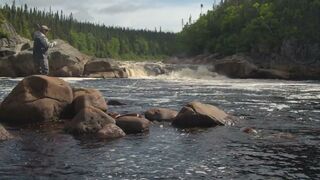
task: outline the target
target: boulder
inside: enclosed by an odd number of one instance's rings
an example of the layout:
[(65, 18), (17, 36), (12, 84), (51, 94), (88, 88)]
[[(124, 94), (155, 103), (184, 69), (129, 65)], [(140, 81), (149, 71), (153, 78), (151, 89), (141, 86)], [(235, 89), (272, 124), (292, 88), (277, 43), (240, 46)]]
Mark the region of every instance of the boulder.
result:
[(96, 133), (104, 127), (105, 125), (110, 124), (115, 124), (115, 120), (111, 117), (102, 111), (96, 108), (92, 107), (85, 107), (77, 113), (77, 114), (71, 121), (66, 123), (66, 131), (76, 134), (91, 134)]
[(103, 128), (98, 131), (97, 135), (99, 138), (106, 139), (112, 139), (124, 137), (126, 135), (123, 130), (116, 125), (114, 124), (108, 124), (103, 127)]
[(8, 140), (13, 138), (13, 137), (0, 123), (0, 141), (3, 141)]
[(83, 75), (84, 70), (84, 66), (90, 59), (90, 57), (82, 53), (78, 50), (73, 47), (69, 44), (62, 40), (54, 40), (57, 42), (57, 46), (54, 47), (49, 49), (49, 57), (50, 75), (54, 76), (65, 77), (78, 77)]
[(84, 68), (84, 74), (91, 74), (101, 72), (108, 72), (112, 70), (112, 66), (113, 60), (105, 59), (95, 59), (95, 60), (87, 62)]
[(184, 128), (205, 127), (210, 127), (228, 125), (233, 125), (235, 122), (235, 118), (227, 114), (223, 111), (216, 107), (212, 105), (207, 104), (203, 104), (199, 102), (191, 102), (183, 107), (174, 120), (173, 119), (172, 125), (173, 125), (180, 128)]
[(115, 63), (116, 62), (112, 59), (94, 59), (96, 60), (89, 61), (85, 66), (84, 74), (88, 76), (88, 77), (97, 78), (126, 78), (129, 76), (128, 75), (125, 69), (119, 67), (119, 64)]
[(116, 119), (116, 123), (125, 133), (130, 134), (141, 133), (145, 132), (149, 130), (149, 127), (151, 123), (149, 120), (142, 118), (134, 116), (121, 116)]
[(159, 122), (163, 121), (172, 122), (176, 116), (177, 116), (178, 112), (170, 109), (164, 108), (153, 108), (148, 110), (144, 113), (146, 118), (151, 121), (159, 121)]
[(77, 89), (73, 89), (74, 98), (73, 102), (74, 112), (77, 112), (82, 109), (89, 106), (92, 106), (99, 109), (103, 111), (107, 111), (107, 104), (102, 94), (99, 90), (93, 89), (89, 89), (79, 88)]
[(43, 121), (54, 120), (59, 119), (63, 111), (68, 105), (72, 103), (73, 97), (72, 89), (69, 84), (61, 79), (57, 78), (39, 75), (33, 75), (25, 78), (21, 81), (18, 84), (4, 100), (1, 105), (0, 110), (0, 120), (5, 121), (9, 123), (26, 123)]

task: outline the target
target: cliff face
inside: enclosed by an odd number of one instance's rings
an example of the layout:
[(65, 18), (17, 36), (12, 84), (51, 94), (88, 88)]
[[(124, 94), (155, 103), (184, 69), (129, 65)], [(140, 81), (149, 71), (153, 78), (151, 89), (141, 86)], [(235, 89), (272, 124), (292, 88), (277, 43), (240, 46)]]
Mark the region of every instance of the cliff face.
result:
[(294, 79), (298, 80), (309, 79), (320, 80), (320, 45), (317, 43), (310, 43), (302, 42), (298, 40), (294, 39), (290, 39), (282, 42), (281, 48), (278, 53), (263, 53), (259, 52), (250, 54), (252, 62), (258, 66), (264, 68), (274, 69), (284, 71), (290, 73), (290, 79)]

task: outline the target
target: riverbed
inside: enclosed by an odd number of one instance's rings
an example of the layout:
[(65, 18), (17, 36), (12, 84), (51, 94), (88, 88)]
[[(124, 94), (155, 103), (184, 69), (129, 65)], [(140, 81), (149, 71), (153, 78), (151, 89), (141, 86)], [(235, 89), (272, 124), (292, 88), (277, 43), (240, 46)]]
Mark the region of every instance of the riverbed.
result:
[[(0, 142), (0, 179), (99, 179), (251, 179), (320, 179), (320, 83), (316, 81), (249, 80), (234, 80), (221, 77), (207, 78), (187, 78), (171, 76), (163, 77), (116, 79), (88, 79), (70, 78), (65, 80), (77, 87), (86, 87), (99, 89), (107, 99), (119, 100), (127, 105), (121, 106), (110, 106), (108, 111), (122, 113), (142, 113), (152, 107), (163, 107), (180, 110), (182, 106), (191, 101), (199, 101), (217, 106), (229, 113), (240, 118), (241, 124), (231, 127), (220, 127), (205, 129), (185, 130), (177, 129), (166, 123), (156, 123), (151, 126), (149, 133), (134, 135), (128, 135), (124, 138), (111, 141), (103, 141), (92, 138), (77, 138), (59, 131), (35, 131), (26, 129), (19, 131), (19, 138), (4, 142)], [(0, 78), (0, 102), (21, 79)], [(239, 131), (243, 127), (253, 127), (259, 132), (255, 135), (250, 135)]]

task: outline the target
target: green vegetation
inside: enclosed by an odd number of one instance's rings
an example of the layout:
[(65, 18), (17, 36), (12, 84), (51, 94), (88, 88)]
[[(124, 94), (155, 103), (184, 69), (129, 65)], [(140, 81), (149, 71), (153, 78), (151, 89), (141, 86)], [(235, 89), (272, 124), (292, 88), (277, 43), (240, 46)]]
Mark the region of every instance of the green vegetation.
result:
[(207, 52), (228, 55), (243, 52), (274, 53), (278, 53), (284, 40), (295, 39), (305, 43), (320, 43), (320, 0), (229, 0), (225, 0), (219, 5), (213, 7), (213, 10), (208, 11), (206, 15), (201, 16), (199, 20), (192, 24), (186, 24), (182, 32), (178, 34), (179, 48), (180, 52), (186, 52), (190, 55), (202, 54)]
[(72, 14), (65, 16), (63, 12), (47, 12), (41, 11), (35, 8), (29, 9), (27, 5), (17, 7), (14, 2), (11, 6), (7, 5), (0, 7), (0, 11), (4, 16), (15, 28), (19, 34), (27, 38), (31, 39), (34, 31), (37, 30), (37, 24), (43, 24), (48, 25), (51, 29), (49, 36), (50, 39), (54, 39), (58, 38), (66, 41), (84, 53), (98, 57), (107, 57), (123, 59), (157, 59), (163, 57), (170, 56), (175, 50), (175, 34), (156, 31), (140, 30), (134, 30), (126, 28), (114, 27), (108, 27), (104, 25), (99, 25), (87, 22), (79, 22), (73, 18)]

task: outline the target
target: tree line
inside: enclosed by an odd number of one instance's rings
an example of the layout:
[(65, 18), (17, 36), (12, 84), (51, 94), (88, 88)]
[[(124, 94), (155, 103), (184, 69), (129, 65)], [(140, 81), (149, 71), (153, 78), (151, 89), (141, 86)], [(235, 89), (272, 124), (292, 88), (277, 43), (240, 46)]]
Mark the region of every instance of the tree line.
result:
[(257, 52), (260, 53), (278, 53), (284, 40), (295, 39), (304, 43), (320, 43), (320, 0), (224, 0), (218, 5), (214, 5), (213, 8), (199, 18), (196, 22), (186, 24), (183, 29), (178, 35), (178, 42), (179, 52), (186, 52), (190, 55), (195, 55), (205, 53), (219, 53), (225, 55), (229, 55), (237, 53)]
[[(61, 11), (54, 12), (50, 10), (48, 11), (42, 11), (35, 8), (28, 8), (27, 3), (23, 6), (16, 6), (14, 0), (12, 5), (7, 4), (1, 7), (0, 8), (0, 23), (4, 23), (5, 19), (13, 25), (19, 34), (27, 38), (32, 39), (32, 35), (35, 30), (37, 30), (37, 24), (44, 24), (49, 26), (51, 30), (48, 36), (52, 39), (60, 38), (66, 41), (81, 51), (89, 55), (93, 55), (97, 57), (107, 57), (124, 59), (159, 58), (172, 55), (175, 51), (176, 36), (174, 33), (157, 31), (143, 30), (138, 30), (126, 28), (101, 25), (88, 22), (81, 22), (75, 19), (72, 14), (66, 15)], [(4, 37), (5, 33), (0, 30), (0, 36)]]

